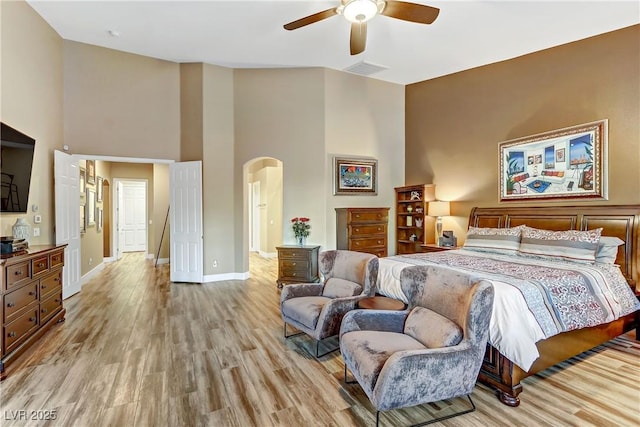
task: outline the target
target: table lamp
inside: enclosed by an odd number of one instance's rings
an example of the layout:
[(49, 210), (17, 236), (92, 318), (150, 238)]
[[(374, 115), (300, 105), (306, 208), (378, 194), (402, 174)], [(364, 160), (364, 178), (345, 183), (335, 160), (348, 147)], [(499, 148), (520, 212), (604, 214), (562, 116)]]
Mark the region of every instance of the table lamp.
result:
[(450, 203), (446, 201), (435, 201), (429, 202), (428, 209), (428, 216), (436, 216), (436, 244), (439, 245), (440, 237), (442, 237), (442, 216), (450, 216)]

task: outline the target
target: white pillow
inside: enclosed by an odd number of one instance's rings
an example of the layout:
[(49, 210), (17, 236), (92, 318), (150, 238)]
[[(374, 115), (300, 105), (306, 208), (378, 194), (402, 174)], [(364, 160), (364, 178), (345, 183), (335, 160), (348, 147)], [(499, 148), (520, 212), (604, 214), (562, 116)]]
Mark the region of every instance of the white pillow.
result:
[(596, 252), (595, 257), (596, 262), (602, 263), (613, 264), (615, 263), (618, 251), (618, 246), (622, 245), (626, 242), (616, 237), (606, 236), (601, 236), (598, 245)]

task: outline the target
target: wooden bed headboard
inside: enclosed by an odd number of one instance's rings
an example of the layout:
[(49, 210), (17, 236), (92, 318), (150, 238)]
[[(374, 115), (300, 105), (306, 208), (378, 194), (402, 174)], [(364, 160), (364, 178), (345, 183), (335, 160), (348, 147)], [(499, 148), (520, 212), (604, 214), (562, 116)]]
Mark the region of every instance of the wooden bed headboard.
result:
[(607, 206), (560, 206), (538, 207), (517, 207), (473, 208), (470, 214), (469, 226), (503, 228), (516, 226), (524, 224), (536, 228), (558, 231), (567, 230), (583, 230), (599, 228), (603, 228), (602, 235), (618, 237), (626, 243), (619, 247), (616, 262), (632, 287), (638, 292), (640, 288), (639, 275), (640, 261), (639, 257), (640, 239), (640, 205), (609, 205)]

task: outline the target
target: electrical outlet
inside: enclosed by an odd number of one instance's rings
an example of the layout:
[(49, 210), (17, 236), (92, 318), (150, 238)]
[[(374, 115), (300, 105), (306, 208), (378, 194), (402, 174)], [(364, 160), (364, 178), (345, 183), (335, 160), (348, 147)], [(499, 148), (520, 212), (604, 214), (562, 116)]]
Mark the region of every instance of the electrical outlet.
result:
[(213, 268), (217, 268), (218, 266), (218, 262), (217, 260), (213, 260)]
[(93, 260), (91, 256), (89, 259), (89, 265), (92, 265)]
[(33, 232), (33, 236), (35, 237), (39, 237), (40, 235), (40, 228), (38, 227), (34, 227)]

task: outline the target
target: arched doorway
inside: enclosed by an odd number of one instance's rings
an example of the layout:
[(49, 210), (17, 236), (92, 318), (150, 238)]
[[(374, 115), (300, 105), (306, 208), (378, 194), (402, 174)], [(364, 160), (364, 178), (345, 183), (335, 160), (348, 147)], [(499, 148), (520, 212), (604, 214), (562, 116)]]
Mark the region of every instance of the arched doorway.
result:
[(247, 237), (250, 254), (257, 254), (263, 257), (275, 257), (277, 253), (275, 248), (282, 243), (283, 229), (283, 162), (274, 158), (257, 158), (249, 161), (245, 164), (246, 182), (248, 230)]

